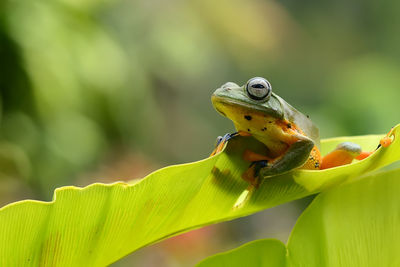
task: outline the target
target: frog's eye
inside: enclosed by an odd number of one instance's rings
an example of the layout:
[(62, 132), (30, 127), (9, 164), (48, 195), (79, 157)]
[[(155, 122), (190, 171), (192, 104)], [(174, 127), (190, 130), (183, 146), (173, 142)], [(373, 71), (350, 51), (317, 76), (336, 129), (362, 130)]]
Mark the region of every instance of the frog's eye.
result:
[(247, 93), (250, 97), (251, 98), (255, 100), (264, 100), (268, 98), (271, 94), (272, 93), (272, 89), (270, 84), (266, 79), (258, 77), (250, 79), (247, 83), (246, 88)]

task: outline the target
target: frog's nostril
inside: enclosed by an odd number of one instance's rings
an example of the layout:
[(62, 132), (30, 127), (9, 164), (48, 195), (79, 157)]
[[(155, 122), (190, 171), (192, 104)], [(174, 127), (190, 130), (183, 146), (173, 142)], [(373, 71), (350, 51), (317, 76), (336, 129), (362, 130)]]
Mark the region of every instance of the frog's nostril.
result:
[(222, 84), (222, 88), (223, 88), (227, 90), (229, 88), (230, 91), (232, 88), (238, 87), (238, 85), (232, 82), (229, 82), (225, 83), (223, 86)]

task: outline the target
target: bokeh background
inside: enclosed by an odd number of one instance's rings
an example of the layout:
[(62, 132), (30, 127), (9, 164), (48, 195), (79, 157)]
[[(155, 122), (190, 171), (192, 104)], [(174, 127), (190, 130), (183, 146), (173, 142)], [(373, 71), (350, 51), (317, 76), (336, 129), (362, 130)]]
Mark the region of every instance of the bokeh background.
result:
[[(303, 1), (289, 0), (200, 0), (194, 1), (172, 0), (61, 0), (45, 1), (1, 0), (0, 5), (0, 205), (27, 198), (50, 200), (56, 187), (67, 185), (85, 186), (93, 182), (109, 182), (139, 178), (162, 166), (198, 160), (208, 156), (218, 135), (233, 131), (232, 124), (213, 110), (209, 99), (213, 90), (227, 81), (243, 84), (254, 75), (269, 78), (275, 92), (312, 118), (320, 128), (322, 137), (379, 133), (385, 133), (400, 120), (398, 108), (400, 95), (400, 2), (395, 0), (382, 2), (370, 0)], [(310, 199), (284, 205), (246, 218), (201, 229), (146, 248), (118, 262), (114, 266), (189, 266), (208, 255), (235, 247), (252, 239), (272, 237), (286, 241), (293, 224)]]

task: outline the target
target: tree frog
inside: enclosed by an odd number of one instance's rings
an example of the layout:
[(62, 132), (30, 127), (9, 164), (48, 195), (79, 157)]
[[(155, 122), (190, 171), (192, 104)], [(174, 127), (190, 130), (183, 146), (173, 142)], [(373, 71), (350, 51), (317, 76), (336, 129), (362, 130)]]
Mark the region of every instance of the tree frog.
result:
[(260, 77), (256, 77), (249, 80), (245, 85), (241, 86), (231, 82), (225, 83), (212, 94), (212, 104), (219, 113), (233, 121), (237, 132), (219, 138), (215, 149), (211, 155), (218, 153), (229, 139), (238, 135), (245, 136), (252, 136), (266, 146), (266, 151), (265, 155), (246, 150), (243, 156), (245, 160), (251, 162), (249, 169), (241, 177), (255, 187), (259, 185), (261, 178), (265, 178), (292, 170), (296, 168), (315, 170), (325, 169), (351, 163), (355, 158), (361, 160), (373, 152), (362, 152), (360, 146), (354, 143), (346, 142), (339, 144), (335, 150), (322, 158), (320, 154), (319, 130), (310, 119), (273, 92), (269, 81)]

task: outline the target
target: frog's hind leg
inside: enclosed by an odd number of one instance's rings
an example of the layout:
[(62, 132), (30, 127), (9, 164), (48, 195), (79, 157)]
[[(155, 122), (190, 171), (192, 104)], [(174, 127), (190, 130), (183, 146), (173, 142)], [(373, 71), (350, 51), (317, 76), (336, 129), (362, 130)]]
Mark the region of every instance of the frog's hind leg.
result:
[(354, 143), (349, 142), (345, 142), (338, 145), (336, 149), (325, 156), (322, 160), (321, 169), (326, 169), (330, 168), (344, 165), (349, 164), (354, 160), (352, 159), (362, 160), (366, 158), (375, 152), (378, 148), (382, 147), (386, 147), (390, 146), (393, 141), (393, 127), (386, 136), (381, 139), (379, 144), (375, 150), (371, 151), (362, 151), (360, 146)]
[(357, 144), (349, 142), (343, 142), (338, 145), (335, 150), (334, 150), (323, 157), (320, 169), (326, 169), (344, 165), (349, 164), (355, 159), (359, 159), (363, 157), (367, 157), (369, 152), (362, 152), (361, 147)]

